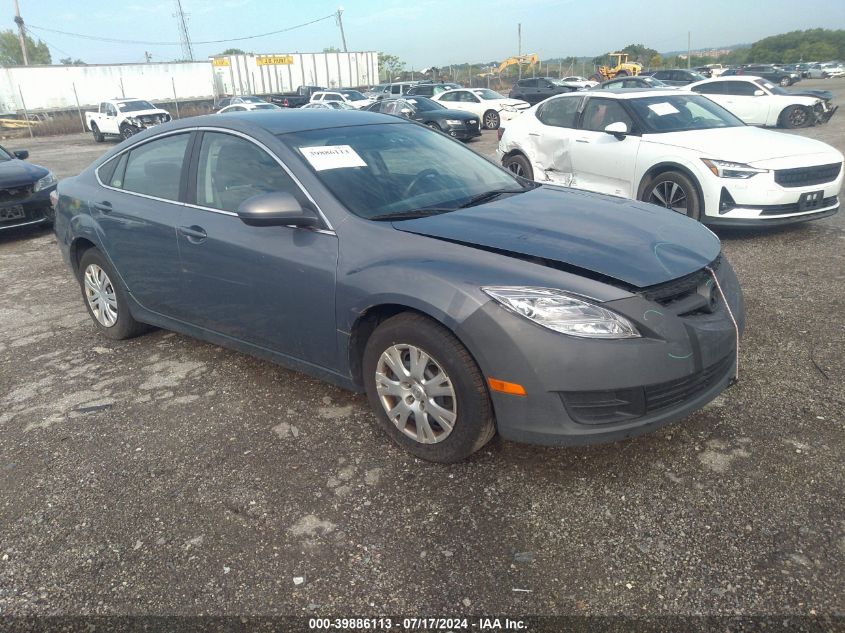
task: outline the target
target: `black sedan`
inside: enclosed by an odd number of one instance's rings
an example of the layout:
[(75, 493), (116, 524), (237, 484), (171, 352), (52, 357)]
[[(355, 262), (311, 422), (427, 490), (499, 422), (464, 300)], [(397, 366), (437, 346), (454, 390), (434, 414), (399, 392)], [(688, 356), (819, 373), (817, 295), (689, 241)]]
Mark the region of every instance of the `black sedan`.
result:
[[(271, 360), (353, 390), (366, 392), (379, 424), (399, 444), (423, 459), (452, 463), (479, 449), (497, 433), (506, 439), (551, 444), (579, 444), (620, 439), (656, 428), (692, 413), (717, 396), (735, 376), (737, 346), (744, 319), (741, 291), (717, 237), (698, 222), (663, 207), (523, 180), (453, 140), (400, 117), (369, 112), (317, 111), (249, 112), (184, 119), (149, 129), (118, 145), (77, 176), (61, 181), (54, 228), (61, 251), (76, 279), (95, 328), (105, 337), (123, 339), (143, 333), (149, 323)], [(244, 408), (245, 415), (263, 416), (258, 405)], [(361, 429), (337, 427), (340, 434), (358, 433)]]
[(481, 135), (480, 120), (477, 115), (457, 110), (448, 109), (442, 105), (426, 97), (412, 96), (401, 98), (387, 98), (373, 104), (366, 109), (370, 111), (404, 117), (417, 121), (460, 140), (469, 140)]
[(51, 224), (53, 220), (53, 211), (50, 199), (51, 192), (55, 190), (57, 179), (51, 171), (43, 167), (25, 162), (29, 155), (28, 151), (22, 150), (11, 152), (0, 146), (0, 230), (19, 226), (41, 224)]

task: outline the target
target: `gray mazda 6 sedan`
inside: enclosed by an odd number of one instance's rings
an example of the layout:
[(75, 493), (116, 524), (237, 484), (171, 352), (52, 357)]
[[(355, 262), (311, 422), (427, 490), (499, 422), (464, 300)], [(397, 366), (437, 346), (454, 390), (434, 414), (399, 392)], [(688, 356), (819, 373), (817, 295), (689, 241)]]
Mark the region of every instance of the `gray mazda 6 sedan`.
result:
[(497, 433), (508, 440), (565, 445), (621, 439), (690, 415), (721, 392), (734, 378), (744, 309), (738, 282), (713, 233), (698, 223), (662, 207), (521, 180), (441, 133), (395, 117), (365, 112), (287, 111), (196, 117), (158, 126), (122, 142), (79, 175), (59, 183), (55, 228), (63, 255), (79, 282), (85, 304), (97, 329), (108, 338), (121, 339), (141, 334), (150, 326), (166, 328), (274, 361), (349, 389), (366, 392), (379, 423), (393, 439), (415, 455), (431, 461), (455, 462), (478, 450)]

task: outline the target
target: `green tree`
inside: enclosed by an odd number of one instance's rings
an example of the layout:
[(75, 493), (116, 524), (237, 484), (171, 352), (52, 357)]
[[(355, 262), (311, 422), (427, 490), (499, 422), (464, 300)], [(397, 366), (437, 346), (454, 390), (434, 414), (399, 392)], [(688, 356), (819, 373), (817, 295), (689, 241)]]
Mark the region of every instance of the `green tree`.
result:
[(663, 57), (659, 54), (655, 54), (651, 56), (648, 62), (648, 68), (657, 68), (661, 67), (663, 63)]
[(242, 49), (236, 48), (230, 48), (225, 50), (222, 53), (218, 54), (224, 56), (233, 55), (241, 55), (246, 53)]
[(380, 52), (378, 54), (379, 76), (384, 72), (386, 75), (387, 80), (402, 72), (406, 64), (400, 60), (398, 56), (388, 54)]
[(341, 52), (340, 49), (334, 46), (330, 46), (323, 49), (323, 53), (337, 53)]
[(66, 57), (68, 58), (63, 58), (58, 61), (64, 65), (86, 65), (84, 61), (80, 59), (73, 59), (70, 57)]
[[(10, 66), (23, 64), (23, 60), (18, 33), (12, 30), (5, 30), (0, 33), (0, 65)], [(29, 64), (36, 65), (44, 65), (51, 64), (52, 61), (48, 45), (40, 40), (33, 40), (28, 34), (24, 34)]]

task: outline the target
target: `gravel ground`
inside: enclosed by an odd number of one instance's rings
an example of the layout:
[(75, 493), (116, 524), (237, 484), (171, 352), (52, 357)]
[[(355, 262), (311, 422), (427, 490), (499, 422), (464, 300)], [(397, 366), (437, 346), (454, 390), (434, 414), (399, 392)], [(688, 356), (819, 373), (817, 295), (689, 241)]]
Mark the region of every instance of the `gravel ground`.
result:
[[(740, 382), (703, 410), (660, 432), (614, 444), (566, 450), (524, 446), (496, 440), (466, 463), (445, 467), (418, 461), (396, 447), (377, 428), (364, 398), (247, 356), (162, 330), (122, 343), (97, 337), (49, 230), (0, 233), (0, 512), (0, 615), (474, 614), (687, 615), (844, 614), (845, 522), (842, 499), (843, 478), (845, 215), (773, 231), (722, 233), (724, 249), (737, 271), (747, 301), (747, 328), (741, 351)], [(11, 149), (29, 148), (32, 160), (65, 177), (75, 174), (106, 148), (85, 135), (6, 141)], [(825, 126), (797, 132), (845, 148), (845, 111)], [(495, 149), (495, 132), (469, 145), (489, 157)], [(845, 81), (803, 83), (835, 89), (839, 103), (845, 102)]]

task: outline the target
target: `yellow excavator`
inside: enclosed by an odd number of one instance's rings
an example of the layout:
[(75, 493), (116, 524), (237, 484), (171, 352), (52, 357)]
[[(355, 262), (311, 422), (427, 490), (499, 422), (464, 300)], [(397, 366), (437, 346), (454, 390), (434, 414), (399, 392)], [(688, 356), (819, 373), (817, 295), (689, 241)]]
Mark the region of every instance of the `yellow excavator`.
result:
[(600, 66), (594, 74), (589, 78), (593, 81), (602, 82), (616, 77), (633, 76), (639, 75), (642, 69), (642, 65), (637, 62), (631, 62), (627, 53), (615, 52), (607, 55), (616, 62), (613, 67), (605, 66)]
[(530, 67), (535, 65), (539, 62), (539, 58), (537, 54), (531, 54), (529, 55), (525, 55), (510, 57), (503, 61), (498, 67), (497, 72), (500, 76), (504, 70), (510, 66), (515, 65), (521, 66), (526, 65)]

